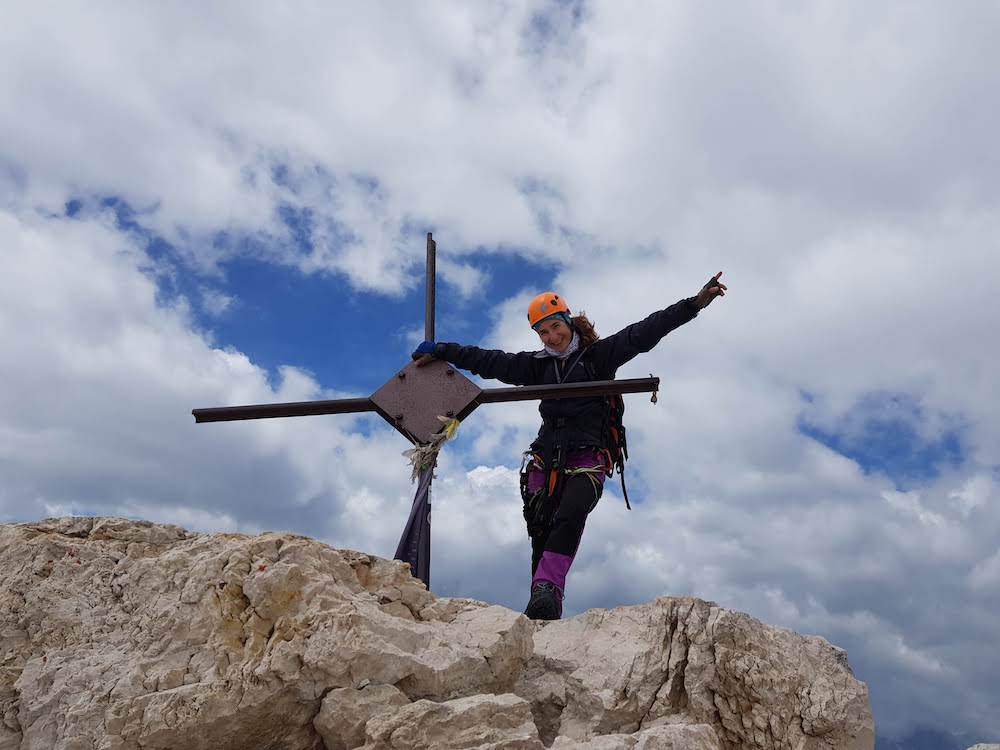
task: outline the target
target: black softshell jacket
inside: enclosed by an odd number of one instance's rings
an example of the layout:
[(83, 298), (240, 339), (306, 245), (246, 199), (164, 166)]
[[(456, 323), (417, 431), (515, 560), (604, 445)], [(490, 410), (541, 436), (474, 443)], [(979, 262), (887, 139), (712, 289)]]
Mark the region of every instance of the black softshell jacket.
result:
[[(438, 343), (434, 356), (482, 377), (496, 379), (512, 385), (537, 385), (614, 379), (617, 369), (639, 354), (650, 350), (669, 332), (694, 318), (699, 311), (693, 297), (682, 300), (639, 321), (606, 338), (597, 339), (579, 359), (576, 353), (562, 361), (543, 352), (512, 353), (450, 343)], [(532, 450), (545, 452), (558, 428), (559, 442), (567, 449), (591, 446), (605, 447), (605, 430), (608, 411), (605, 397), (583, 397), (579, 398), (542, 399), (538, 407), (543, 420), (537, 439), (532, 444)]]

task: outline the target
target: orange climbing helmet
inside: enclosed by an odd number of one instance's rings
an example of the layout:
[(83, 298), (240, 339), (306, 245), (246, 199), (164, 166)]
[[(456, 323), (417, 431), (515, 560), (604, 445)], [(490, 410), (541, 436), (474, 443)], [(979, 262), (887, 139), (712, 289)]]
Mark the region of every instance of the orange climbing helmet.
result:
[(571, 315), (569, 307), (563, 298), (554, 292), (546, 292), (536, 296), (529, 304), (527, 316), (529, 323), (533, 328), (547, 318), (562, 313), (562, 318), (568, 323)]

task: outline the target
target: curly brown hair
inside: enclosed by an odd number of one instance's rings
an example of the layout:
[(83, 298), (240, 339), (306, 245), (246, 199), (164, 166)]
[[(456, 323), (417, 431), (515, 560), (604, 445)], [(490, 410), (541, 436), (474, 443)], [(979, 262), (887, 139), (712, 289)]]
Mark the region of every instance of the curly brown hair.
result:
[(581, 346), (586, 347), (592, 344), (600, 338), (594, 327), (594, 325), (586, 316), (585, 312), (581, 311), (580, 314), (573, 316), (571, 320), (573, 326), (579, 334)]

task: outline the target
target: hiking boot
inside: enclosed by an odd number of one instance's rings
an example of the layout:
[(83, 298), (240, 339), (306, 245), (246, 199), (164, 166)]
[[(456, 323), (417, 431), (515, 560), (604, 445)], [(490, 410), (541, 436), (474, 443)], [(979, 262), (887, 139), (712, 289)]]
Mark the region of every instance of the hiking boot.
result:
[(554, 584), (544, 580), (533, 585), (530, 600), (524, 612), (525, 616), (533, 620), (557, 620), (561, 618), (562, 610), (562, 591)]

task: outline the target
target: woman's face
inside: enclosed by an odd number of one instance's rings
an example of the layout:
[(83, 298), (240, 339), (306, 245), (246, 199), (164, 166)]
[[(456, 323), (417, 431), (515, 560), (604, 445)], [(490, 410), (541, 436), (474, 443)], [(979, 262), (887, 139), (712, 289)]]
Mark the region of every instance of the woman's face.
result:
[(561, 320), (556, 319), (543, 322), (538, 326), (537, 332), (544, 345), (560, 353), (566, 350), (572, 339), (572, 334), (571, 329)]

